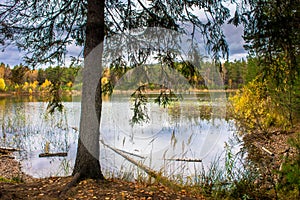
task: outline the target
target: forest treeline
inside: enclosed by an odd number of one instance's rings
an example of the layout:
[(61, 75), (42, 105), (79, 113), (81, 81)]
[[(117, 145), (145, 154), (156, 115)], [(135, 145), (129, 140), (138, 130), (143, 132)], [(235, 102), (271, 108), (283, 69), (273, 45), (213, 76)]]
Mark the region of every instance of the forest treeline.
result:
[(36, 69), (31, 69), (27, 66), (21, 64), (13, 67), (12, 68), (8, 65), (1, 63), (0, 66), (0, 92), (14, 92), (17, 94), (44, 92), (50, 92), (51, 86), (55, 85), (59, 85), (60, 89), (65, 90), (69, 90), (76, 89), (73, 84), (75, 83), (76, 77), (80, 76), (79, 70), (82, 68), (79, 66), (62, 67), (60, 66), (52, 67)]
[[(11, 67), (1, 62), (0, 67), (0, 92), (14, 92), (18, 94), (28, 93), (47, 92), (51, 85), (58, 84), (61, 90), (69, 91), (72, 90), (80, 90), (81, 84), (81, 66), (75, 66), (65, 67), (61, 66), (33, 69), (21, 64)], [(219, 69), (223, 78), (225, 89), (237, 89), (254, 79), (259, 70), (258, 60), (255, 58), (248, 57), (247, 60), (242, 59), (230, 62), (228, 61), (220, 65)], [(186, 77), (190, 84), (197, 89), (206, 89), (204, 78), (193, 66), (187, 63), (174, 63), (176, 70)], [(105, 68), (103, 74), (102, 82), (105, 87), (109, 81), (113, 84), (130, 68), (125, 69), (123, 68)], [(202, 65), (202, 71), (206, 70), (212, 65), (207, 63)]]

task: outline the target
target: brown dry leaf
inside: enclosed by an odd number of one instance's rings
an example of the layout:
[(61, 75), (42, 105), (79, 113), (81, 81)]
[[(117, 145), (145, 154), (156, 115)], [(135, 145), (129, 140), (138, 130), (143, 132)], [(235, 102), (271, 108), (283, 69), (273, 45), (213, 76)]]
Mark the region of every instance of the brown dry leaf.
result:
[(184, 195), (188, 194), (187, 193), (186, 190), (182, 189), (184, 190), (181, 190), (181, 194)]

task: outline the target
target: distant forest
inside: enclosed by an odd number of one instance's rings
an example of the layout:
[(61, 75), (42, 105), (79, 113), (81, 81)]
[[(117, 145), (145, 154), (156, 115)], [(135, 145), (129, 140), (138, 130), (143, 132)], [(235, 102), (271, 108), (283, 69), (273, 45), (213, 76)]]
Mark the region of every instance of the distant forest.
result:
[[(81, 66), (75, 66), (65, 67), (61, 66), (33, 69), (30, 68), (21, 64), (11, 67), (1, 62), (0, 67), (0, 92), (12, 92), (18, 94), (30, 93), (31, 94), (39, 92), (48, 92), (53, 85), (58, 86), (62, 91), (81, 90)], [(253, 80), (260, 71), (258, 59), (249, 57), (245, 60), (237, 60), (230, 62), (228, 61), (222, 64), (218, 67), (224, 82), (225, 89), (237, 89)], [(204, 78), (193, 67), (187, 63), (175, 63), (174, 68), (187, 78), (187, 79), (192, 86), (197, 89), (206, 89)], [(108, 83), (113, 86), (122, 75), (131, 68), (105, 68), (102, 75), (102, 80), (103, 86), (108, 85)], [(206, 70), (210, 65), (204, 63), (201, 70)]]

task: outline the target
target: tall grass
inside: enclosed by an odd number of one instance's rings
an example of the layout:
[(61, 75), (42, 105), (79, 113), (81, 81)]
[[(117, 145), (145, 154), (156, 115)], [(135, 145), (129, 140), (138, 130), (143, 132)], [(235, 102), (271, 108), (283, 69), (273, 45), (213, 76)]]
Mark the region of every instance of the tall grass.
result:
[[(199, 193), (206, 196), (209, 199), (240, 199), (244, 200), (253, 199), (274, 199), (278, 198), (276, 192), (276, 184), (269, 187), (264, 187), (267, 179), (272, 179), (272, 176), (264, 177), (266, 174), (251, 161), (247, 159), (247, 155), (246, 150), (242, 148), (237, 152), (235, 152), (234, 146), (226, 143), (224, 152), (216, 156), (209, 165), (205, 165), (205, 163), (201, 163), (199, 168), (194, 163), (193, 173), (191, 173), (191, 169), (186, 162), (181, 165), (181, 170), (176, 170), (182, 173), (175, 173), (169, 168), (163, 168), (158, 171), (157, 174), (164, 176), (174, 183), (177, 186), (172, 189), (185, 189), (193, 193)], [(164, 182), (160, 182), (159, 178), (155, 180), (139, 168), (124, 161), (120, 168), (116, 170), (107, 169), (106, 173), (107, 177), (116, 177), (128, 181), (133, 181), (146, 184), (164, 184)], [(186, 176), (188, 170), (190, 174)]]

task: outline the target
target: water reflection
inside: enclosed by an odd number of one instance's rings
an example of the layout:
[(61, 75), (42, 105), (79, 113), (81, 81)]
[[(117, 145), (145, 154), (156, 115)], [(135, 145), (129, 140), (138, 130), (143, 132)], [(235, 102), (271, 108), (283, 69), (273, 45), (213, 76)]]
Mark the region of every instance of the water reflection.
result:
[[(41, 177), (57, 175), (69, 175), (73, 161), (75, 156), (78, 134), (72, 127), (78, 127), (79, 121), (80, 106), (79, 102), (75, 103), (71, 102), (65, 102), (66, 109), (64, 113), (57, 113), (53, 116), (46, 113), (47, 103), (38, 99), (31, 100), (25, 96), (24, 101), (17, 97), (13, 97), (11, 98), (5, 98), (0, 100), (1, 109), (1, 124), (2, 128), (0, 136), (1, 138), (1, 146), (18, 148), (18, 149), (22, 150), (16, 153), (16, 158), (20, 160), (24, 171), (36, 177)], [(68, 152), (68, 157), (64, 158), (40, 158), (37, 156), (45, 151), (45, 146), (48, 142), (49, 146), (49, 152)]]
[[(173, 161), (176, 159), (202, 159), (204, 164), (209, 163), (217, 153), (223, 151), (224, 143), (234, 131), (233, 123), (226, 121), (222, 114), (216, 115), (215, 111), (222, 112), (222, 105), (213, 105), (209, 100), (208, 94), (196, 94), (199, 96), (188, 96), (181, 101), (173, 104), (167, 108), (162, 108), (152, 103), (147, 104), (151, 121), (132, 127), (129, 123), (132, 113), (130, 100), (121, 96), (117, 99), (105, 101), (103, 105), (101, 128), (101, 139), (109, 146), (122, 151), (128, 156), (147, 166), (160, 171), (167, 176), (179, 174), (191, 175), (202, 168), (201, 163)], [(24, 171), (36, 177), (67, 175), (71, 173), (75, 161), (80, 115), (80, 103), (77, 98), (67, 98), (64, 104), (66, 110), (62, 113), (57, 113), (53, 116), (45, 113), (47, 103), (41, 98), (23, 98), (8, 97), (0, 99), (0, 117), (2, 128), (0, 134), (1, 141), (0, 145), (19, 148), (22, 150), (15, 155), (21, 162)], [(103, 171), (109, 174), (118, 175), (120, 171), (129, 172), (136, 168), (106, 146), (101, 145), (100, 157)], [(50, 152), (69, 152), (67, 157), (38, 158), (39, 154), (44, 152), (48, 142)]]
[[(120, 151), (146, 166), (159, 171), (168, 176), (177, 174), (188, 175), (201, 171), (202, 166), (201, 163), (191, 162), (180, 162), (180, 160), (201, 160), (207, 164), (215, 157), (215, 155), (222, 152), (224, 148), (224, 143), (233, 132), (232, 123), (225, 120), (225, 116), (212, 111), (227, 112), (222, 109), (222, 105), (214, 105), (205, 98), (201, 100), (193, 98), (185, 98), (185, 100), (173, 104), (167, 108), (160, 107), (156, 104), (151, 103), (147, 104), (150, 114), (148, 123), (137, 124), (133, 128), (129, 122), (132, 115), (131, 105), (129, 99), (123, 98), (119, 98), (106, 104), (103, 114), (101, 125), (101, 139), (107, 145), (103, 145), (101, 153), (102, 165), (109, 173), (118, 174), (121, 169), (125, 167), (130, 169), (135, 168), (128, 162), (124, 162), (122, 155), (118, 155), (110, 149), (116, 149)], [(213, 108), (214, 106), (219, 108)]]

